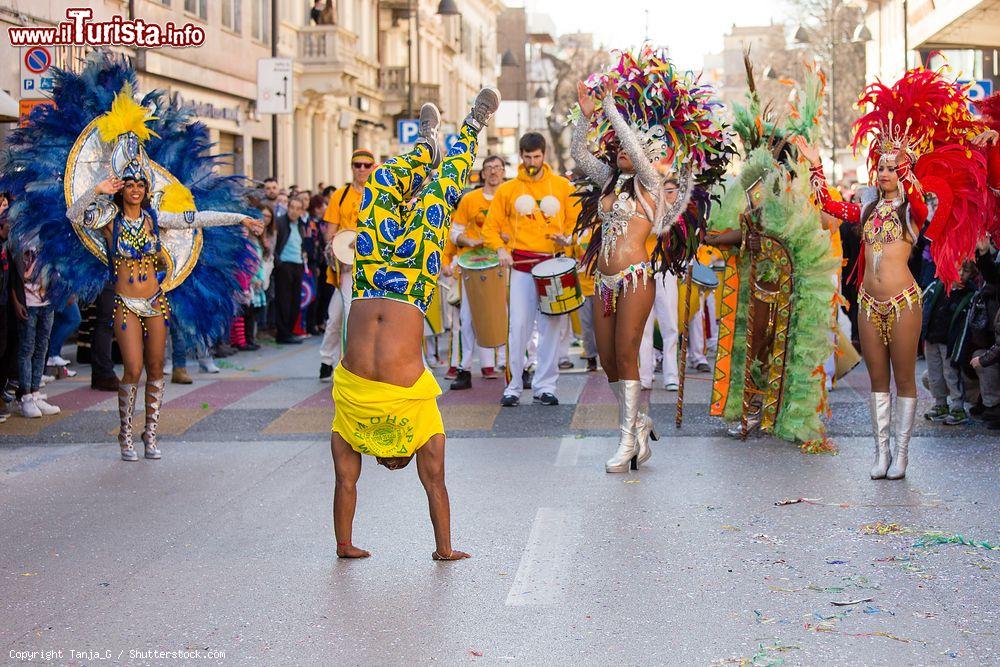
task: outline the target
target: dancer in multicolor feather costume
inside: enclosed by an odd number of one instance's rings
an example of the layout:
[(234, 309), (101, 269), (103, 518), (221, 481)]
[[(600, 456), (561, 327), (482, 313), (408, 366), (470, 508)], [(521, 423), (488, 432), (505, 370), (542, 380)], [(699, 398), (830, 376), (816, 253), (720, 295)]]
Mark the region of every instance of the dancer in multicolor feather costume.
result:
[(135, 102), (136, 74), (123, 59), (106, 52), (94, 52), (81, 73), (57, 71), (52, 104), (35, 108), (27, 125), (10, 133), (0, 163), (0, 189), (14, 192), (16, 203), (10, 211), (14, 247), (37, 250), (36, 270), (31, 278), (44, 286), (50, 298), (59, 303), (74, 294), (83, 302), (93, 300), (109, 279), (116, 285), (114, 332), (123, 356), (124, 372), (119, 386), (120, 454), (124, 461), (139, 460), (133, 442), (132, 420), (142, 371), (146, 371), (144, 458), (161, 459), (156, 433), (164, 388), (163, 371), (167, 326), (178, 321), (188, 344), (211, 343), (227, 333), (242, 285), (254, 271), (256, 258), (242, 225), (261, 233), (261, 224), (248, 216), (244, 178), (216, 175), (207, 128), (157, 91)]
[[(651, 418), (640, 407), (641, 388), (638, 356), (643, 330), (652, 306), (654, 287), (647, 282), (652, 273), (670, 268), (679, 271), (690, 260), (698, 246), (708, 213), (710, 188), (720, 180), (733, 150), (718, 118), (719, 103), (712, 99), (712, 90), (698, 84), (696, 76), (678, 71), (662, 49), (643, 47), (638, 53), (620, 53), (617, 64), (579, 84), (579, 108), (574, 110), (572, 156), (589, 181), (577, 192), (583, 202), (576, 232), (594, 231), (583, 262), (594, 273), (597, 293), (594, 322), (600, 360), (619, 402), (620, 436), (618, 449), (606, 465), (606, 472), (622, 472), (639, 466), (651, 456), (649, 438), (656, 439)], [(650, 258), (644, 243), (651, 233), (661, 239)]]

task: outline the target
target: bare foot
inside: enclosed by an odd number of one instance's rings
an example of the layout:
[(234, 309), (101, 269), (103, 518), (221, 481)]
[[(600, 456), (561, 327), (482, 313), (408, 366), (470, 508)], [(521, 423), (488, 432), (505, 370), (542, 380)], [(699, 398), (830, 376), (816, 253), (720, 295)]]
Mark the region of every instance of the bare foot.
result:
[(448, 556), (441, 555), (437, 550), (432, 553), (432, 559), (440, 561), (453, 561), (470, 558), (471, 554), (456, 550), (452, 550)]
[(370, 552), (358, 548), (351, 545), (337, 546), (337, 554), (338, 558), (352, 559), (365, 558), (370, 557)]

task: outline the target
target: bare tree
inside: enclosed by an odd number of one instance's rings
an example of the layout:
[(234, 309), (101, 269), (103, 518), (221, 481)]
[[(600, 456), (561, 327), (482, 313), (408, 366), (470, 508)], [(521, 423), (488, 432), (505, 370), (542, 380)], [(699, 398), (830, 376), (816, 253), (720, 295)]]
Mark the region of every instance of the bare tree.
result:
[(824, 129), (824, 144), (833, 150), (841, 149), (849, 144), (853, 135), (852, 126), (860, 114), (854, 105), (865, 84), (865, 44), (855, 39), (856, 30), (863, 22), (863, 11), (852, 2), (843, 0), (787, 0), (794, 10), (799, 22), (795, 30), (795, 41), (805, 47), (805, 55), (816, 59), (827, 76), (827, 98), (825, 109), (827, 123)]
[(551, 104), (546, 116), (546, 121), (552, 146), (551, 154), (555, 157), (560, 173), (568, 171), (569, 150), (566, 139), (568, 132), (566, 125), (566, 117), (577, 102), (577, 82), (586, 78), (606, 65), (608, 61), (608, 52), (576, 47), (572, 47), (557, 55), (545, 52), (541, 55), (553, 64), (554, 76), (549, 93)]

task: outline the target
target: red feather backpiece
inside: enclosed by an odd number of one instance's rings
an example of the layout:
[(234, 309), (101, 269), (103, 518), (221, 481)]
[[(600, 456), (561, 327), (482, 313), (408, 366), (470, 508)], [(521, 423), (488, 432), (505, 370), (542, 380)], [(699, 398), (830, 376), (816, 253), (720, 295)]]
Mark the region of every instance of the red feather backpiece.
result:
[(985, 156), (979, 151), (972, 151), (956, 144), (949, 144), (936, 149), (917, 160), (914, 172), (925, 191), (934, 193), (939, 201), (925, 235), (931, 242), (930, 250), (937, 269), (937, 276), (948, 286), (958, 279), (960, 266), (965, 260), (973, 258), (976, 244), (987, 227), (988, 211)]
[[(994, 245), (1000, 245), (1000, 146), (996, 144), (985, 148), (987, 163), (988, 180), (990, 187), (990, 191), (988, 195), (989, 209), (987, 226), (992, 238)], [(991, 129), (1000, 132), (1000, 92), (994, 94), (976, 103), (978, 110), (982, 116), (982, 122)]]

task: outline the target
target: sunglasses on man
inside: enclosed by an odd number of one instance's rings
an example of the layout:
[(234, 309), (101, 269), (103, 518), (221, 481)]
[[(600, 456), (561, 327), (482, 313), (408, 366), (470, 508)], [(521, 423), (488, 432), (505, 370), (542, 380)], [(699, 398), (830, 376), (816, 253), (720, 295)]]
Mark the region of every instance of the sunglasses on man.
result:
[(371, 169), (375, 163), (364, 162), (352, 162), (352, 167), (356, 169)]

